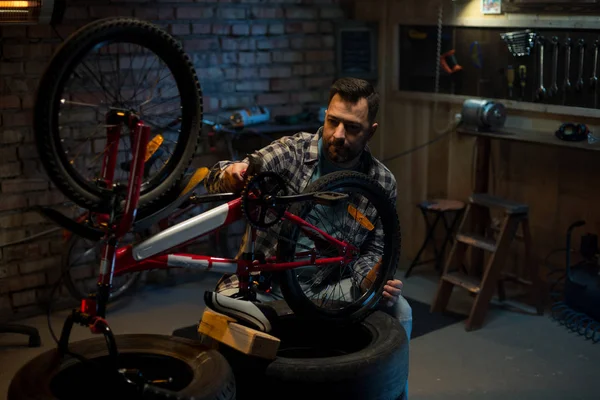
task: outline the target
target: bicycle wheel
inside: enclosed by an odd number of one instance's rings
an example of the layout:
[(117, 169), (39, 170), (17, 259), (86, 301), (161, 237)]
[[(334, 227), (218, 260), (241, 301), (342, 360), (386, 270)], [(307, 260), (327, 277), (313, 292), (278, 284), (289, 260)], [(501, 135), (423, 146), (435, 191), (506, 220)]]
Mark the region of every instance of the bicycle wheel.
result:
[[(68, 198), (81, 207), (98, 212), (111, 212), (111, 199), (115, 191), (127, 185), (134, 140), (135, 124), (139, 120), (151, 128), (150, 140), (154, 143), (147, 148), (145, 168), (138, 208), (138, 216), (160, 207), (159, 201), (171, 195), (191, 161), (199, 142), (202, 117), (202, 97), (200, 85), (191, 60), (184, 52), (179, 42), (162, 29), (150, 23), (132, 18), (108, 18), (92, 22), (72, 34), (58, 49), (41, 78), (37, 91), (34, 114), (34, 134), (40, 158), (49, 178)], [(117, 144), (115, 165), (107, 162), (107, 156), (115, 149)], [(111, 134), (116, 126), (122, 128), (118, 142)]]
[[(344, 193), (348, 196), (333, 206), (320, 205), (315, 202), (296, 203), (290, 208), (290, 212), (302, 218), (337, 239), (352, 244), (360, 250), (352, 259), (342, 263), (303, 267), (282, 271), (280, 278), (281, 292), (295, 314), (336, 323), (353, 323), (364, 319), (380, 300), (386, 282), (393, 277), (399, 261), (401, 240), (399, 219), (395, 208), (384, 188), (377, 182), (364, 174), (353, 172), (337, 172), (322, 177), (308, 185), (304, 192), (329, 191)], [(287, 262), (312, 257), (338, 257), (344, 255), (341, 250), (324, 241), (320, 235), (316, 236), (301, 229), (299, 225), (286, 220), (281, 228), (277, 252), (279, 261)], [(378, 264), (377, 272), (368, 274), (369, 269)], [(359, 290), (363, 283), (366, 290)]]
[[(89, 240), (76, 235), (72, 235), (67, 242), (65, 248), (62, 259), (62, 269), (65, 274), (64, 279), (64, 283), (71, 296), (77, 300), (81, 300), (88, 297), (88, 294), (97, 292), (97, 285), (102, 247), (102, 243)], [(141, 277), (142, 272), (131, 272), (113, 278), (111, 290), (108, 303), (113, 302), (131, 292), (135, 289)], [(128, 234), (122, 239), (122, 243), (126, 244), (132, 240), (133, 234)], [(141, 236), (136, 234), (138, 238)]]

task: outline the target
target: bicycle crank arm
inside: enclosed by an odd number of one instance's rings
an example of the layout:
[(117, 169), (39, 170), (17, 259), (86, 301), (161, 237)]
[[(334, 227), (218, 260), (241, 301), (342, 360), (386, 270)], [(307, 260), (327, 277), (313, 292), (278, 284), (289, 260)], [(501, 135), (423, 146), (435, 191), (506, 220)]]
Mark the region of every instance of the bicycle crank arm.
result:
[(99, 241), (105, 236), (105, 232), (99, 229), (84, 225), (75, 221), (56, 210), (46, 207), (34, 207), (34, 211), (36, 211), (65, 229), (83, 238), (95, 241)]
[(282, 196), (278, 196), (272, 199), (274, 205), (288, 204), (296, 202), (309, 201), (314, 201), (318, 204), (323, 205), (333, 205), (339, 201), (348, 197), (348, 195), (346, 194), (335, 192), (317, 192), (313, 193), (301, 194), (296, 195)]

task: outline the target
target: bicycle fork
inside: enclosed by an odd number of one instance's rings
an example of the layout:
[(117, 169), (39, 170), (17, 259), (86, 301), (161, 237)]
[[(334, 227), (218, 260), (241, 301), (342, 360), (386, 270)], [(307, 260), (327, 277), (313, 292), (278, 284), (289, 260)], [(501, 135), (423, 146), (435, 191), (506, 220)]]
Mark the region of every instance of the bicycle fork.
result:
[(104, 334), (109, 348), (109, 352), (116, 362), (118, 355), (116, 344), (111, 330), (105, 319), (106, 307), (110, 294), (114, 269), (116, 249), (120, 238), (124, 236), (130, 229), (133, 223), (140, 196), (141, 183), (143, 178), (146, 149), (150, 134), (150, 129), (141, 122), (137, 122), (134, 135), (135, 145), (133, 149), (132, 169), (129, 178), (123, 216), (119, 222), (111, 225), (105, 238), (100, 265), (100, 272), (98, 282), (98, 291), (96, 296), (91, 295), (87, 298), (82, 300), (80, 308), (73, 311), (67, 318), (63, 326), (59, 343), (59, 353), (64, 354), (68, 353), (68, 345), (70, 333), (74, 323), (89, 327), (92, 333), (99, 334)]

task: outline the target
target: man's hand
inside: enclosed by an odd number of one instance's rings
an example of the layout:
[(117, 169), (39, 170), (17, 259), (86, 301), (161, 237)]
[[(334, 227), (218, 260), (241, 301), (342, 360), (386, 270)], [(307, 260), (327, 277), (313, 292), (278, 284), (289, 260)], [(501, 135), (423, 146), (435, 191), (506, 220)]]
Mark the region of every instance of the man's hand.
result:
[(222, 173), (220, 179), (222, 183), (222, 189), (223, 191), (236, 193), (241, 191), (244, 186), (244, 178), (245, 172), (249, 165), (243, 162), (241, 162), (230, 164)]
[[(399, 280), (395, 279), (396, 280), (388, 280), (386, 284), (382, 293), (383, 297), (381, 301), (386, 303), (384, 304), (390, 307), (394, 305), (397, 301), (401, 293), (403, 287), (403, 283)], [(381, 260), (379, 260), (375, 266), (371, 269), (363, 281), (362, 281), (360, 286), (363, 293), (367, 291), (375, 280), (380, 268), (381, 264)]]
[(396, 280), (388, 280), (386, 285), (384, 286), (383, 297), (382, 301), (386, 300), (386, 305), (389, 307), (393, 306), (397, 301), (402, 292), (403, 284), (400, 280), (394, 279)]

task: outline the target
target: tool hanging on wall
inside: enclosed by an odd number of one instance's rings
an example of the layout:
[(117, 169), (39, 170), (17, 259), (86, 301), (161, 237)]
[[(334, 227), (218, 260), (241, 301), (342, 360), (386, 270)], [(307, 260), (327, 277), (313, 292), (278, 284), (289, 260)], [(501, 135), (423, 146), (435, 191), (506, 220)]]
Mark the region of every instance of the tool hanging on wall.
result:
[(501, 34), (500, 35), (503, 41), (505, 41), (509, 50), (513, 56), (520, 57), (529, 56), (535, 45), (535, 41), (537, 34), (528, 30), (521, 31), (509, 32)]
[(585, 51), (585, 40), (581, 38), (581, 39), (578, 40), (579, 56), (579, 64), (578, 79), (575, 85), (575, 88), (577, 92), (581, 92), (583, 88), (584, 84), (583, 77), (583, 71)]
[(527, 73), (527, 69), (526, 65), (520, 65), (518, 70), (519, 76), (519, 81), (521, 88), (521, 100), (525, 100), (526, 91)]
[(597, 109), (597, 89), (598, 83), (597, 70), (598, 52), (599, 40), (595, 40), (594, 45), (594, 56), (592, 76), (590, 79), (590, 86), (592, 90), (593, 94), (593, 107)]
[(455, 49), (451, 49), (440, 56), (440, 63), (445, 72), (449, 74), (453, 74), (462, 70), (463, 68), (459, 64), (456, 58), (455, 53)]
[(549, 95), (553, 97), (557, 95), (559, 90), (557, 83), (558, 58), (559, 46), (559, 40), (557, 36), (553, 36), (551, 41), (552, 45), (552, 54), (553, 58), (552, 71), (552, 81), (551, 85), (549, 89)]
[(566, 104), (567, 96), (570, 91), (571, 91), (572, 87), (570, 80), (571, 53), (573, 44), (571, 38), (567, 38), (565, 42), (565, 76), (562, 89), (563, 89), (563, 104)]
[(481, 47), (478, 41), (475, 41), (470, 44), (469, 50), (471, 61), (477, 70), (477, 83), (476, 94), (478, 98), (480, 95), (480, 86), (482, 82), (482, 64), (483, 62), (481, 52)]
[(512, 65), (508, 65), (507, 70), (508, 93), (508, 97), (511, 98), (513, 97), (513, 87), (514, 83), (515, 73), (514, 69)]
[(543, 76), (544, 68), (544, 51), (545, 39), (542, 35), (537, 38), (538, 44), (539, 64), (538, 69), (539, 67), (539, 86), (536, 91), (536, 98), (541, 101), (545, 99), (547, 92), (546, 88), (544, 86), (544, 74)]
[[(501, 39), (505, 42), (510, 53), (517, 58), (521, 58), (530, 56), (535, 46), (537, 34), (528, 29), (527, 30), (508, 32), (500, 34)], [(518, 68), (518, 73), (519, 83), (521, 87), (521, 93), (520, 100), (525, 100), (526, 94), (527, 68), (525, 64), (520, 64)]]

